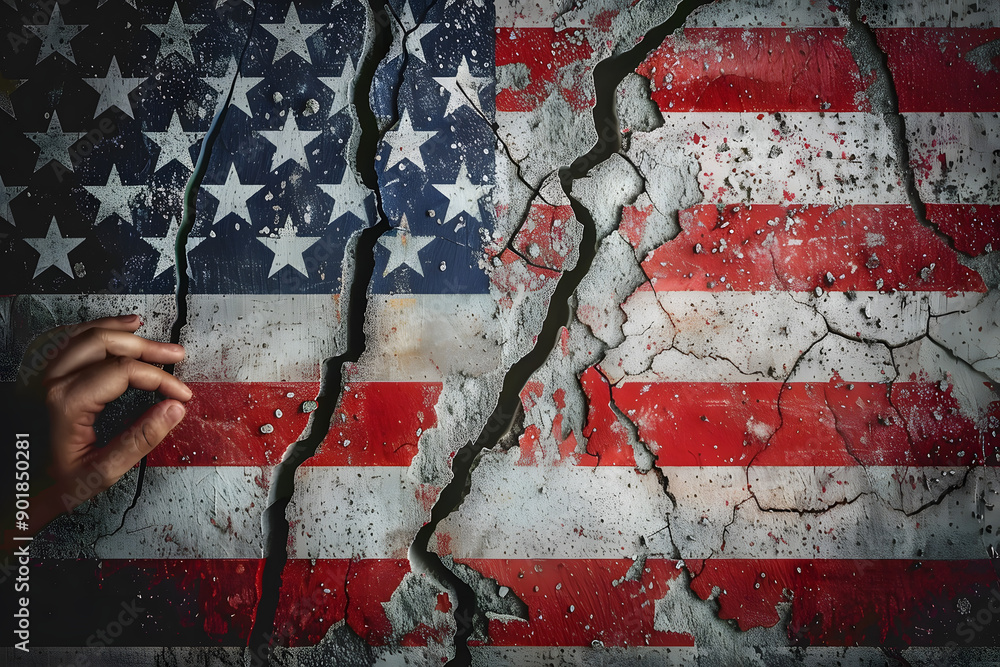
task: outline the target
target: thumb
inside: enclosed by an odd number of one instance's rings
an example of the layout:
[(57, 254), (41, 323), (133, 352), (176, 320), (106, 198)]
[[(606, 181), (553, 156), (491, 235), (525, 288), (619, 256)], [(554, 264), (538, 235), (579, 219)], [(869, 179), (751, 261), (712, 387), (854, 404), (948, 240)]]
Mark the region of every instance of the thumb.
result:
[(100, 470), (104, 471), (109, 485), (115, 482), (145, 456), (152, 451), (183, 418), (186, 412), (184, 405), (176, 400), (165, 400), (151, 407), (130, 427), (102, 448), (100, 459), (96, 462)]

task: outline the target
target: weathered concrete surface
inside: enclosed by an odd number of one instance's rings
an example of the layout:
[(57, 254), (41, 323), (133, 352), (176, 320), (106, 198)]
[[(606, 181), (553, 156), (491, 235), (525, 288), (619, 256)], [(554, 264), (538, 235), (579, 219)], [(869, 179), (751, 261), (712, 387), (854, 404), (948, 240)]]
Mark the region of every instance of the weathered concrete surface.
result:
[[(33, 551), (51, 573), (49, 595), (70, 576), (97, 599), (95, 619), (141, 590), (151, 610), (136, 630), (165, 649), (106, 648), (110, 662), (240, 664), (255, 619), (276, 664), (586, 664), (883, 664), (888, 654), (910, 664), (993, 664), (995, 635), (980, 617), (996, 587), (999, 400), (997, 394), (998, 72), (989, 50), (999, 37), (997, 9), (974, 2), (713, 2), (697, 10), (632, 68), (594, 80), (599, 62), (622, 56), (677, 9), (678, 2), (392, 1), (387, 21), (356, 0), (323, 7), (289, 4), (89, 8), (67, 4), (26, 28), (25, 48), (4, 56), (21, 87), (3, 91), (0, 120), (15, 160), (3, 171), (4, 293), (4, 379), (13, 380), (21, 351), (34, 334), (56, 324), (120, 312), (143, 312), (145, 336), (184, 342), (189, 356), (175, 371), (196, 390), (187, 421), (136, 472), (50, 529)], [(349, 353), (352, 317), (363, 323), (364, 351), (337, 376), (324, 361)], [(70, 642), (82, 645), (92, 625), (48, 611)], [(103, 118), (116, 130), (81, 161), (72, 157)], [(277, 473), (300, 438), (318, 448), (286, 478)], [(619, 114), (610, 132), (592, 110), (608, 84)], [(388, 230), (372, 243), (373, 268), (357, 249), (364, 229), (382, 222)], [(186, 231), (182, 192), (196, 171), (203, 178)], [(101, 21), (135, 38), (99, 48)], [(355, 281), (370, 295), (365, 312), (348, 297)], [(84, 92), (82, 112), (61, 100), (75, 86)], [(0, 5), (16, 35), (28, 20)], [(615, 149), (601, 162), (587, 152), (603, 141)], [(48, 649), (40, 660), (86, 654)], [(170, 239), (188, 235), (179, 257)], [(508, 400), (519, 409), (494, 420)]]

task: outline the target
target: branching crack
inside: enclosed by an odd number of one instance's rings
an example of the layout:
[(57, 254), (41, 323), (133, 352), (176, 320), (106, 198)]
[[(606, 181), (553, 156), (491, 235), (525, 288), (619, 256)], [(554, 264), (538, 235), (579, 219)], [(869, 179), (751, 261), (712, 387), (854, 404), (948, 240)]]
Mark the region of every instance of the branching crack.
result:
[(511, 367), (505, 376), (497, 405), (478, 437), (457, 452), (452, 462), (453, 479), (442, 491), (431, 512), (431, 519), (418, 533), (411, 548), (411, 557), (454, 588), (459, 598), (455, 611), (457, 630), (455, 638), (455, 656), (451, 664), (471, 664), (468, 642), (475, 626), (475, 619), (482, 614), (475, 592), (445, 567), (439, 556), (428, 548), (430, 540), (440, 522), (461, 506), (468, 491), (475, 462), (482, 451), (493, 448), (510, 430), (520, 404), (520, 391), (533, 373), (542, 366), (557, 343), (560, 330), (570, 322), (572, 314), (571, 300), (577, 288), (589, 271), (598, 247), (596, 225), (590, 211), (571, 195), (573, 180), (587, 176), (592, 169), (614, 155), (621, 148), (621, 134), (618, 118), (614, 108), (617, 86), (628, 73), (633, 71), (664, 38), (683, 24), (690, 13), (712, 0), (683, 0), (668, 20), (649, 31), (636, 46), (622, 54), (610, 57), (597, 64), (593, 73), (597, 100), (593, 113), (598, 141), (590, 151), (559, 171), (561, 186), (583, 228), (578, 261), (574, 268), (563, 273), (550, 300), (542, 328), (531, 350)]

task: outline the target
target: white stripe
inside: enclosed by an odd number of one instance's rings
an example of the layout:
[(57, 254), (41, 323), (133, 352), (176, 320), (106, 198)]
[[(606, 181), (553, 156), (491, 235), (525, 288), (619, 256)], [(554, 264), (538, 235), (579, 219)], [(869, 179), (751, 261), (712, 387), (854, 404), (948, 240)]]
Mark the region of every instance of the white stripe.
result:
[[(499, 133), (526, 181), (539, 188), (546, 178), (561, 167), (570, 164), (578, 157), (587, 153), (597, 140), (591, 108), (576, 109), (570, 106), (558, 91), (550, 95), (536, 108), (529, 111), (497, 111), (495, 115)], [(592, 76), (578, 76), (575, 80), (561, 81), (566, 87), (575, 86), (581, 96), (593, 98), (594, 94)], [(505, 152), (497, 151), (497, 175), (513, 175), (504, 163), (509, 161)], [(509, 68), (520, 68), (524, 65), (505, 65)], [(503, 71), (497, 76), (503, 86)], [(503, 203), (517, 206), (519, 201)], [(576, 63), (570, 72), (577, 72)], [(579, 72), (588, 71), (579, 66)]]
[[(985, 552), (978, 522), (970, 517), (980, 499), (994, 503), (1000, 470), (977, 468), (961, 489), (963, 470), (878, 466), (834, 468), (751, 466), (748, 478), (761, 508), (749, 497), (746, 470), (740, 466), (663, 468), (675, 506), (654, 476), (623, 467), (517, 466), (520, 450), (485, 455), (476, 470), (471, 491), (460, 508), (440, 525), (439, 534), (448, 536), (456, 558), (632, 558), (643, 536), (653, 555), (670, 556), (676, 543), (683, 558), (912, 558), (952, 559), (981, 558)], [(148, 468), (140, 502), (127, 514), (121, 531), (116, 529), (131, 498), (126, 489), (85, 506), (75, 534), (86, 545), (96, 540), (96, 558), (261, 558), (260, 514), (266, 503), (267, 468), (225, 468)], [(408, 469), (397, 467), (305, 467), (296, 473), (296, 493), (286, 512), (291, 525), (289, 558), (405, 558), (414, 535), (429, 517), (422, 497), (432, 501), (436, 493), (415, 481)], [(953, 489), (943, 502), (913, 514), (949, 489)], [(48, 552), (35, 554), (70, 558), (73, 553)], [(819, 515), (798, 512), (832, 507)]]
[[(177, 376), (188, 382), (288, 382), (319, 381), (323, 360), (341, 352), (342, 328), (337, 295), (189, 295), (189, 310), (181, 341), (188, 355), (177, 367)], [(496, 318), (497, 306), (491, 295), (446, 294), (405, 297), (371, 295), (365, 324), (369, 337), (366, 353), (352, 371), (353, 381), (439, 381), (447, 375), (478, 376), (498, 369), (507, 325)], [(1, 380), (14, 380), (23, 350), (36, 335), (55, 326), (119, 314), (140, 313), (146, 323), (136, 334), (155, 340), (168, 340), (175, 316), (174, 299), (171, 295), (41, 295), (3, 298), (2, 310), (11, 310), (18, 315), (15, 346)]]
[[(202, 667), (231, 667), (244, 664), (245, 647), (167, 647), (106, 645), (95, 636), (92, 638), (93, 647), (41, 647), (31, 643), (29, 656), (11, 647), (0, 648), (0, 665), (14, 665), (56, 667), (116, 667), (128, 665), (160, 665), (165, 666), (198, 665)], [(94, 632), (102, 631), (105, 638), (109, 638), (106, 628), (95, 628)]]
[[(94, 647), (41, 647), (31, 644), (29, 658), (24, 658), (24, 653), (11, 647), (0, 647), (0, 664), (7, 665), (58, 667), (122, 667), (132, 665), (159, 665), (163, 667), (187, 667), (194, 664), (203, 667), (232, 667), (249, 664), (245, 647), (152, 647), (106, 646), (95, 638)], [(374, 646), (365, 648), (374, 656), (373, 667), (386, 667), (443, 664), (443, 660), (453, 656), (453, 650), (433, 641), (429, 647)], [(332, 656), (343, 657), (342, 648), (335, 638), (330, 644), (324, 643), (315, 646), (275, 647), (275, 657), (279, 664), (297, 665), (316, 664), (341, 664)], [(333, 625), (330, 631), (335, 637), (338, 632), (353, 633), (341, 622)]]
[(142, 336), (156, 340), (169, 340), (171, 326), (176, 315), (174, 295), (135, 295), (113, 294), (82, 295), (70, 294), (53, 294), (48, 295), (25, 295), (0, 297), (0, 310), (9, 313), (12, 327), (10, 345), (2, 350), (9, 355), (3, 366), (3, 374), (0, 381), (8, 382), (15, 380), (22, 356), (29, 343), (40, 334), (57, 326), (77, 323), (103, 317), (139, 313), (145, 324), (137, 333)]
[(934, 339), (951, 349), (958, 357), (968, 362), (977, 370), (985, 374), (995, 382), (1000, 382), (1000, 302), (1000, 293), (995, 288), (981, 303), (966, 312), (956, 312), (944, 315), (931, 321), (929, 330)]
[[(674, 508), (655, 477), (619, 467), (527, 467), (513, 465), (520, 452), (486, 455), (475, 472), (472, 489), (461, 508), (440, 524), (438, 531), (448, 536), (455, 558), (621, 558), (633, 556), (642, 536), (654, 555), (671, 556), (675, 543), (683, 558), (909, 558), (956, 559), (982, 558), (986, 551), (979, 534), (981, 525), (970, 517), (983, 484), (1000, 474), (996, 469), (975, 469), (965, 487), (953, 489), (945, 501), (911, 516), (906, 515), (961, 482), (963, 470), (943, 475), (942, 471), (883, 467), (851, 470), (786, 467), (752, 468), (751, 482), (764, 509), (823, 507), (854, 499), (850, 504), (836, 506), (821, 514), (760, 510), (750, 497), (743, 467), (667, 468), (663, 471), (677, 504)], [(923, 486), (922, 474), (928, 473), (928, 488), (914, 488), (893, 478), (907, 471), (916, 475), (915, 485)]]
[(872, 26), (916, 27), (990, 28), (1000, 26), (1000, 3), (979, 0), (892, 0), (888, 3), (884, 0), (864, 0), (861, 12)]
[(419, 501), (423, 492), (436, 499), (435, 489), (423, 490), (404, 467), (342, 467), (301, 467), (296, 474), (296, 490), (286, 512), (290, 525), (289, 558), (406, 558), (409, 547), (417, 531), (430, 518)]
[(978, 303), (984, 295), (976, 293), (949, 295), (935, 292), (858, 292), (852, 302), (845, 293), (833, 292), (817, 297), (811, 292), (654, 292), (647, 290), (633, 293), (622, 306), (627, 318), (622, 330), (627, 340), (608, 352), (600, 367), (614, 384), (627, 376), (638, 381), (746, 382), (783, 380), (795, 369), (794, 381), (828, 381), (836, 371), (846, 381), (879, 382), (895, 378), (887, 347), (860, 344), (841, 336), (831, 337), (796, 367), (799, 356), (831, 329), (847, 335), (896, 346), (919, 338), (926, 330), (929, 314), (947, 312)]
[[(905, 117), (911, 158), (921, 199), (926, 202), (1000, 204), (1000, 186), (997, 157), (1000, 152), (1000, 113), (907, 113)], [(943, 168), (939, 159), (940, 154), (948, 161), (947, 173), (943, 173)]]
[(503, 351), (500, 341), (503, 335), (502, 324), (497, 318), (498, 306), (492, 295), (454, 295), (444, 294), (407, 297), (371, 296), (366, 320), (367, 346), (364, 354), (350, 376), (353, 381), (439, 381), (449, 375), (478, 376), (495, 371), (499, 368)]
[[(692, 156), (700, 165), (698, 183), (706, 201), (726, 204), (743, 203), (751, 196), (754, 203), (789, 204), (788, 196), (794, 195), (794, 204), (905, 204), (909, 202), (897, 167), (893, 137), (879, 114), (856, 112), (829, 113), (795, 112), (770, 113), (713, 112), (709, 113), (664, 113), (664, 125), (653, 132), (634, 135), (629, 153), (648, 180), (675, 181), (676, 166)], [(1000, 125), (995, 114), (949, 113), (905, 113), (912, 164), (927, 165), (934, 179), (922, 179), (918, 186), (922, 199), (928, 203), (1000, 203), (1000, 185), (995, 178), (992, 152), (1000, 147)], [(941, 175), (937, 155), (942, 152), (957, 162), (947, 174)], [(672, 200), (656, 201), (661, 209), (679, 208)], [(696, 133), (702, 139), (698, 145), (692, 141)], [(931, 127), (938, 133), (931, 137)]]
[[(603, 648), (566, 646), (552, 647), (512, 647), (472, 646), (472, 665), (476, 667), (548, 667), (552, 665), (599, 665), (603, 667), (688, 667), (695, 664), (700, 651), (694, 647), (640, 647), (636, 646)], [(593, 627), (593, 635), (598, 636), (605, 628)], [(553, 635), (559, 631), (553, 628)], [(508, 621), (516, 624), (520, 621)]]
[[(817, 27), (847, 27), (848, 21), (845, 11), (834, 9), (834, 3), (811, 0), (770, 0), (766, 3), (716, 2), (694, 11), (685, 23), (685, 27), (785, 27), (794, 28)], [(929, 2), (925, 0), (892, 0), (892, 2), (863, 1), (860, 13), (871, 27), (995, 27), (1000, 25), (1000, 7), (994, 2), (979, 0), (953, 0)], [(594, 24), (592, 19), (603, 12), (624, 10), (621, 0), (608, 0), (580, 3), (567, 10), (563, 3), (552, 0), (525, 2), (518, 0), (496, 0), (496, 25), (508, 27), (575, 27)], [(677, 3), (653, 3), (665, 14)], [(642, 20), (639, 25), (653, 26), (658, 22)], [(630, 16), (627, 9), (620, 14)]]
[[(261, 514), (268, 500), (267, 486), (273, 475), (270, 467), (232, 467), (148, 467), (142, 493), (135, 507), (126, 513), (123, 527), (117, 531), (134, 487), (134, 470), (116, 493), (104, 494), (80, 507), (73, 529), (84, 544), (96, 541), (95, 549), (97, 558), (262, 558)], [(412, 479), (405, 467), (302, 467), (296, 472), (295, 493), (286, 513), (290, 526), (289, 558), (405, 558), (414, 535), (428, 517), (420, 501), (422, 486)]]
[[(267, 489), (272, 469), (263, 467), (149, 467), (146, 471), (142, 492), (135, 507), (125, 513), (124, 525), (119, 529), (125, 509), (131, 502), (134, 483), (125, 483), (118, 494), (103, 494), (81, 507), (87, 516), (74, 528), (82, 532), (92, 531), (96, 533), (95, 553), (98, 558), (159, 558), (176, 559), (199, 558), (260, 558), (262, 554), (261, 514), (267, 503)], [(89, 525), (88, 518), (98, 525)]]
[[(640, 3), (638, 8), (630, 8), (619, 0), (593, 0), (568, 6), (556, 0), (540, 0), (533, 2), (518, 0), (496, 0), (496, 26), (527, 28), (578, 28), (582, 26), (592, 27), (597, 17), (611, 13), (613, 18), (622, 17), (613, 23), (612, 31), (617, 38), (623, 32), (630, 36), (629, 45), (642, 35), (632, 35), (643, 27), (649, 29), (669, 18), (678, 2)], [(727, 2), (697, 9), (686, 22), (685, 26), (782, 27), (837, 26), (844, 22), (844, 13), (831, 11), (829, 2), (819, 6), (812, 0), (778, 0), (763, 8)], [(608, 39), (608, 34), (602, 31), (594, 48), (600, 48), (600, 41)]]
[[(810, 0), (775, 0), (765, 3), (716, 2), (693, 13), (686, 25), (694, 27), (726, 27), (743, 28), (750, 27), (801, 28), (814, 26), (847, 27), (849, 23), (845, 10), (835, 10), (835, 3)], [(876, 28), (885, 27), (993, 27), (1000, 24), (1000, 8), (995, 3), (978, 0), (893, 0), (889, 2), (865, 0), (859, 12), (869, 26)]]
[(177, 366), (177, 375), (184, 381), (276, 382), (319, 381), (322, 361), (339, 353), (342, 334), (338, 295), (190, 295), (188, 301), (187, 324), (182, 332), (181, 341), (187, 352), (187, 359)]

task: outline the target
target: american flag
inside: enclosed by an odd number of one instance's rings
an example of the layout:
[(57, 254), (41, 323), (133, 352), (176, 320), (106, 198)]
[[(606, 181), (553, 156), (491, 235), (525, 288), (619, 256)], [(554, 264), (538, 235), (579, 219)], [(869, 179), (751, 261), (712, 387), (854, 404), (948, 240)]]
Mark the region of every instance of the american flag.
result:
[[(570, 178), (565, 170), (605, 137), (592, 114), (603, 81), (597, 63), (617, 60), (675, 11), (676, 2), (392, 0), (387, 21), (363, 2), (62, 1), (0, 3), (6, 35), (2, 42), (0, 243), (7, 382), (15, 379), (23, 345), (51, 325), (120, 313), (142, 313), (140, 335), (168, 341), (179, 316), (187, 358), (174, 372), (195, 391), (186, 419), (149, 457), (137, 495), (138, 471), (50, 527), (33, 545), (37, 663), (242, 664), (244, 646), (263, 634), (278, 664), (329, 662), (439, 664), (457, 655), (484, 664), (884, 664), (992, 664), (996, 657), (998, 447), (996, 245), (1000, 239), (998, 7), (972, 2), (684, 2), (685, 26), (651, 47), (615, 90), (621, 151)], [(362, 357), (346, 366), (330, 427), (315, 420), (326, 360), (346, 352), (358, 237), (384, 214), (392, 228), (374, 244)], [(555, 344), (518, 386), (520, 409), (511, 433), (475, 460), (466, 495), (454, 503), (440, 495), (495, 407), (510, 368), (560, 325)], [(287, 490), (275, 481), (285, 450), (315, 428), (328, 429)], [(560, 281), (591, 259), (565, 323), (547, 314)], [(288, 539), (275, 553), (265, 509), (287, 498)], [(452, 575), (436, 575), (413, 540), (438, 507), (430, 548)], [(383, 42), (366, 109), (354, 106), (359, 74)], [(143, 607), (115, 637), (106, 632), (126, 608)], [(265, 575), (265, 562), (286, 555), (279, 580)], [(368, 113), (381, 138), (366, 155)], [(272, 619), (257, 608), (269, 596), (278, 598)], [(583, 242), (585, 224), (597, 233), (596, 253)], [(377, 193), (363, 181), (374, 160)]]

